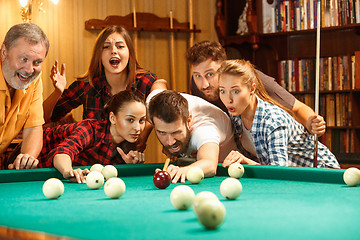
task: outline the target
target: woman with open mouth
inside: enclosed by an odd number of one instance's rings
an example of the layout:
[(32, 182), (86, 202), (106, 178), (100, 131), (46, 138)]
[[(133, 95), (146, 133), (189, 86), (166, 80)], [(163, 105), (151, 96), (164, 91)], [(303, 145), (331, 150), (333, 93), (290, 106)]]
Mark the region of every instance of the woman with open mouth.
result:
[[(86, 73), (79, 77), (66, 89), (65, 65), (63, 64), (59, 72), (57, 60), (51, 71), (51, 76), (55, 89), (53, 93), (44, 101), (44, 114), (45, 122), (58, 121), (71, 111), (81, 105), (83, 106), (83, 119), (101, 119), (101, 111), (112, 96), (119, 92), (127, 89), (135, 91), (142, 95), (145, 99), (150, 92), (151, 88), (155, 89), (157, 85), (166, 86), (166, 81), (158, 78), (155, 74), (141, 68), (137, 61), (133, 44), (129, 34), (123, 27), (115, 26), (109, 26), (100, 32), (95, 43), (90, 64)], [(146, 141), (152, 129), (151, 124), (147, 122), (143, 134), (139, 136), (137, 143), (136, 149), (140, 151), (144, 150), (146, 145)]]

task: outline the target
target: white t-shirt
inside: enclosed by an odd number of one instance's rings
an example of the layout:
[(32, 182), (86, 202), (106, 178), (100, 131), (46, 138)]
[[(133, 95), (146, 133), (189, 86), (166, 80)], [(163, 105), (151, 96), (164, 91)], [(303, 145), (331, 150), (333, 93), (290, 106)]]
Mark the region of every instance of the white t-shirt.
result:
[[(189, 157), (195, 154), (203, 144), (212, 142), (219, 145), (220, 152), (218, 160), (219, 162), (223, 162), (226, 156), (233, 150), (238, 150), (234, 140), (234, 135), (230, 118), (221, 109), (210, 103), (198, 97), (183, 93), (180, 94), (188, 101), (189, 108), (189, 112), (192, 116), (192, 120), (190, 124), (190, 129), (191, 135), (188, 148), (185, 154)], [(146, 101), (148, 106), (148, 104), (151, 98), (162, 91), (157, 89), (150, 93)]]

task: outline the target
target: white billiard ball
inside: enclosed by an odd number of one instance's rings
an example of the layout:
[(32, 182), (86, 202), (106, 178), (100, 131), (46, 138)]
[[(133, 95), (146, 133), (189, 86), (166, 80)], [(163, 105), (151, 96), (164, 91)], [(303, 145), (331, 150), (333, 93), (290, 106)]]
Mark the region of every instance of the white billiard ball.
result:
[(240, 181), (238, 179), (234, 178), (225, 178), (220, 185), (220, 191), (223, 197), (224, 197), (229, 200), (235, 200), (241, 194), (242, 190), (242, 185)]
[(118, 172), (116, 168), (112, 165), (106, 165), (102, 170), (101, 172), (105, 178), (106, 181), (110, 179), (111, 178), (116, 177), (118, 176)]
[(91, 166), (90, 171), (90, 172), (95, 171), (100, 172), (101, 174), (103, 167), (104, 169), (104, 166), (100, 164), (95, 164)]
[(56, 199), (60, 197), (63, 194), (64, 190), (64, 184), (59, 179), (55, 178), (50, 178), (44, 182), (42, 190), (43, 190), (43, 193), (47, 198), (52, 199)]
[(195, 194), (192, 188), (186, 185), (178, 185), (180, 186), (176, 186), (172, 191), (170, 197), (171, 202), (176, 209), (181, 210), (187, 210), (192, 204), (194, 197), (195, 199)]
[(109, 197), (114, 199), (116, 198), (120, 198), (124, 193), (126, 189), (126, 186), (122, 179), (116, 177), (112, 177), (114, 178), (111, 178), (105, 183), (104, 188), (105, 194)]
[(87, 186), (91, 189), (97, 189), (101, 188), (104, 183), (104, 177), (100, 172), (96, 171), (91, 171), (86, 177), (86, 182)]
[(204, 173), (202, 169), (198, 167), (194, 166), (195, 167), (190, 167), (186, 174), (186, 177), (189, 182), (193, 184), (197, 184), (201, 182), (204, 178)]
[(356, 186), (360, 184), (360, 170), (354, 167), (353, 167), (346, 169), (343, 175), (343, 179), (345, 183), (349, 186)]
[(192, 204), (194, 212), (197, 214), (198, 214), (198, 209), (202, 202), (207, 199), (211, 199), (219, 201), (218, 197), (212, 192), (208, 191), (203, 191), (197, 194), (196, 195), (193, 201), (193, 204)]
[(230, 177), (237, 178), (238, 178), (238, 179), (242, 177), (244, 173), (244, 168), (240, 163), (236, 162), (232, 164), (231, 164), (228, 169), (228, 173)]
[(207, 199), (203, 201), (199, 207), (197, 217), (199, 222), (208, 229), (215, 229), (220, 225), (221, 225), (225, 218), (226, 212), (224, 205), (219, 201), (217, 200), (211, 199)]

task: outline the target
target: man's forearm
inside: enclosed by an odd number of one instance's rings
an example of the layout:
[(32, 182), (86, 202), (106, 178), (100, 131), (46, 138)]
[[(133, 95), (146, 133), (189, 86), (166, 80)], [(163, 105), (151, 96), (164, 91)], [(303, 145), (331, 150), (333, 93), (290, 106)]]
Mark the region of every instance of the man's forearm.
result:
[[(294, 114), (295, 119), (300, 123), (306, 128), (308, 127), (306, 125), (308, 120), (311, 116), (315, 115), (315, 112), (308, 106), (304, 104), (297, 100), (296, 99), (294, 106), (292, 110)], [(310, 130), (309, 128), (308, 130)]]
[(21, 152), (23, 154), (28, 154), (34, 157), (35, 158), (37, 158), (42, 149), (43, 143), (43, 131), (42, 126), (38, 126), (31, 128), (27, 128), (23, 130), (23, 139), (22, 143)]

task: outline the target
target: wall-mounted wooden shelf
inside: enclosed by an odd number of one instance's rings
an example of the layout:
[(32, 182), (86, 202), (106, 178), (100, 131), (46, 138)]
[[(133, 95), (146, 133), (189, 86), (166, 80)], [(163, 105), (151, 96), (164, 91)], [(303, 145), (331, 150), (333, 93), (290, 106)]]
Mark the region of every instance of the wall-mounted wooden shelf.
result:
[(138, 12), (140, 13), (136, 13), (136, 28), (134, 22), (134, 17), (133, 12), (125, 16), (112, 15), (107, 17), (103, 20), (99, 19), (90, 19), (85, 22), (85, 30), (100, 30), (108, 26), (113, 25), (117, 25), (122, 26), (129, 31), (138, 31), (161, 32), (183, 32), (188, 33), (192, 32), (197, 33), (202, 31), (196, 28), (195, 23), (191, 29), (189, 22), (185, 22), (181, 23), (174, 18), (172, 19), (173, 23), (173, 28), (170, 27), (170, 17), (165, 17), (161, 18), (151, 13), (142, 13)]

